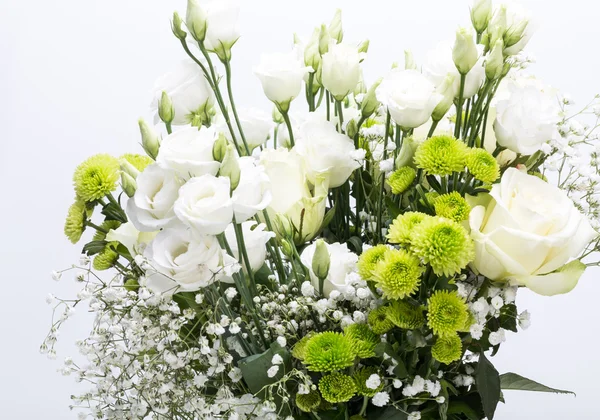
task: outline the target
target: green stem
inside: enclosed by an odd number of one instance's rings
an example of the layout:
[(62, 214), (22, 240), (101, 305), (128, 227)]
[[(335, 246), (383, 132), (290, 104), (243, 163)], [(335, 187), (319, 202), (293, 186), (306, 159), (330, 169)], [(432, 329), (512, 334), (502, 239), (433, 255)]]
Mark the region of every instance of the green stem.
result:
[(307, 101), (309, 106), (309, 110), (310, 112), (314, 112), (315, 108), (315, 98), (313, 93), (314, 77), (314, 73), (310, 73), (306, 89), (307, 89)]
[(172, 124), (169, 122), (165, 123), (165, 124), (167, 132), (169, 135), (172, 134)]
[[(378, 209), (377, 218), (375, 237), (379, 238), (379, 242), (383, 242), (382, 228), (383, 206), (384, 197), (385, 191), (385, 173), (381, 173), (381, 183)], [(387, 148), (389, 136), (389, 132), (391, 124), (391, 116), (388, 111), (386, 119), (383, 155), (383, 161), (387, 160)]]
[(292, 147), (296, 146), (295, 145), (293, 130), (289, 116), (288, 110), (284, 112), (282, 112), (282, 115), (286, 124), (289, 134), (291, 148)]
[(326, 110), (327, 120), (329, 121), (331, 120), (330, 101), (330, 95), (328, 91), (327, 91), (325, 95), (326, 103)]
[(463, 104), (464, 98), (463, 100), (465, 85), (466, 75), (461, 74), (460, 85), (459, 98), (457, 106), (457, 110), (456, 121), (455, 126), (454, 137), (458, 139), (460, 137), (462, 120), (462, 110)]
[(230, 63), (229, 61), (224, 61), (224, 64), (226, 72), (226, 79), (228, 95), (230, 104), (233, 112), (237, 127), (241, 137), (247, 156), (250, 156), (250, 150), (246, 139), (244, 133), (238, 114), (235, 104), (232, 88), (232, 73)]
[(362, 407), (359, 413), (359, 416), (364, 416), (366, 412), (368, 405), (369, 399), (368, 397), (364, 397)]
[(244, 263), (250, 282), (251, 288), (256, 296), (258, 292), (255, 281), (254, 276), (250, 262), (245, 244), (243, 232), (242, 225), (237, 223), (234, 217), (233, 224), (236, 236), (236, 240), (238, 245), (238, 254), (240, 262)]
[(86, 221), (85, 224), (90, 227), (94, 228), (96, 230), (105, 234), (108, 234), (108, 230), (105, 229), (95, 224), (90, 221)]
[(439, 123), (439, 119), (438, 121), (433, 121), (430, 129), (428, 133), (427, 138), (428, 138), (432, 137)]
[(342, 102), (336, 100), (336, 104), (337, 112), (339, 119), (339, 132), (342, 133), (344, 132), (343, 128), (343, 124), (344, 120), (343, 111)]

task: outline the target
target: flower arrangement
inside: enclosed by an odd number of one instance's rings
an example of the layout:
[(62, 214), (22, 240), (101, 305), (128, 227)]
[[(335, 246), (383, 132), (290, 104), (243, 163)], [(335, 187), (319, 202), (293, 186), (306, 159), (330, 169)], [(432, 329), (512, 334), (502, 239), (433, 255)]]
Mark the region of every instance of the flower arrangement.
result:
[[(142, 419), (492, 419), (504, 389), (565, 393), (512, 373), (499, 374), (489, 359), (498, 352), (508, 332), (529, 327), (529, 312), (519, 312), (515, 303), (518, 288), (525, 287), (545, 297), (570, 292), (588, 266), (598, 266), (600, 190), (600, 143), (593, 129), (574, 119), (584, 113), (600, 116), (598, 97), (580, 112), (574, 112), (568, 99), (525, 72), (530, 60), (522, 52), (532, 34), (528, 18), (518, 9), (476, 0), (471, 10), (472, 28), (459, 28), (453, 45), (441, 44), (420, 67), (408, 51), (403, 69), (395, 65), (384, 77), (367, 87), (360, 70), (370, 43), (346, 43), (339, 10), (330, 25), (320, 25), (306, 42), (296, 39), (291, 53), (264, 55), (254, 70), (274, 108), (272, 114), (236, 108), (233, 92), (231, 58), (238, 37), (239, 3), (229, 0), (189, 0), (185, 19), (174, 13), (171, 30), (188, 57), (177, 69), (158, 80), (153, 108), (155, 125), (139, 120), (143, 154), (94, 155), (76, 168), (73, 179), (75, 197), (63, 230), (72, 243), (85, 242), (79, 263), (52, 275), (57, 280), (71, 269), (83, 287), (75, 299), (47, 298), (57, 316), (40, 350), (54, 358), (59, 327), (86, 301), (95, 317), (90, 336), (78, 343), (84, 362), (67, 359), (62, 372), (90, 385), (89, 390), (72, 398), (81, 418)], [(298, 96), (304, 92), (306, 112)]]

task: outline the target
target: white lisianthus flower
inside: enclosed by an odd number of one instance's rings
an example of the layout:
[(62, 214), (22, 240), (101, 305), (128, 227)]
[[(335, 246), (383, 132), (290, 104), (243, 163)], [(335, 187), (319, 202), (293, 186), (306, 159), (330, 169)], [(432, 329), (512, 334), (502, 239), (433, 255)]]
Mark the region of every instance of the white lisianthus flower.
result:
[[(239, 119), (250, 151), (262, 145), (268, 140), (275, 125), (270, 115), (258, 109), (253, 108), (249, 109), (241, 109), (239, 112)], [(233, 142), (231, 133), (222, 116), (215, 125), (218, 132), (222, 133), (228, 141)], [(232, 124), (236, 138), (241, 148), (243, 149), (242, 139), (236, 124)]]
[(238, 159), (241, 172), (239, 184), (232, 194), (234, 215), (237, 223), (241, 223), (251, 218), (259, 212), (265, 209), (271, 203), (272, 197), (270, 189), (270, 181), (263, 166), (257, 164), (253, 157), (243, 157)]
[(361, 73), (360, 62), (364, 59), (365, 53), (359, 53), (357, 46), (345, 44), (337, 44), (333, 41), (329, 46), (328, 52), (322, 56), (322, 73), (321, 78), (323, 86), (339, 101), (342, 101), (349, 93), (354, 91), (361, 78)]
[(111, 242), (116, 241), (124, 245), (128, 250), (130, 254), (134, 257), (143, 253), (146, 247), (154, 238), (158, 233), (158, 231), (152, 232), (141, 232), (135, 227), (133, 223), (129, 222), (124, 224), (123, 224), (116, 229), (110, 229), (106, 236), (106, 241)]
[(329, 184), (327, 178), (322, 175), (316, 177), (314, 187), (310, 188), (301, 159), (295, 152), (284, 149), (264, 150), (261, 155), (261, 164), (264, 168), (271, 182), (271, 188), (272, 200), (268, 210), (272, 217), (278, 214), (286, 215), (292, 224), (294, 229), (295, 242), (300, 245), (314, 238), (318, 233), (324, 218)]
[(215, 99), (213, 92), (199, 66), (191, 60), (186, 60), (181, 62), (177, 68), (161, 77), (155, 82), (154, 91), (154, 99), (152, 104), (152, 108), (155, 113), (155, 123), (159, 123), (158, 110), (158, 105), (163, 91), (167, 93), (173, 104), (174, 112), (174, 116), (173, 125), (186, 125), (199, 118), (203, 121), (207, 119), (213, 107)]
[(187, 229), (180, 228), (176, 229), (167, 229), (159, 233), (151, 244), (146, 250), (145, 255), (149, 261), (149, 267), (146, 271), (146, 287), (157, 293), (171, 294), (180, 291), (195, 291), (208, 286), (224, 277), (234, 271), (239, 270), (239, 265), (235, 259), (227, 255), (220, 247), (217, 239), (213, 236), (195, 236)]
[(523, 285), (541, 295), (554, 295), (568, 292), (574, 289), (586, 266), (577, 260), (569, 263), (570, 259), (577, 258), (590, 242), (599, 235), (593, 230), (588, 220), (576, 209), (571, 201), (563, 191), (535, 177), (510, 167), (504, 174), (499, 184), (495, 184), (490, 193), (476, 197), (468, 197), (472, 209), (470, 217), (471, 236), (475, 243), (475, 259), (472, 265), (475, 270), (493, 280), (500, 281), (509, 281), (514, 285)]
[(494, 130), (498, 144), (517, 153), (525, 155), (530, 155), (538, 151), (542, 146), (556, 136), (560, 110), (557, 99), (548, 92), (544, 92), (531, 85), (520, 87), (515, 84), (511, 84), (507, 87), (510, 93), (507, 99), (499, 101), (496, 106), (496, 120), (494, 124)]
[(153, 232), (178, 223), (173, 208), (174, 204), (178, 197), (178, 191), (182, 184), (181, 179), (176, 175), (174, 171), (160, 168), (158, 164), (152, 164), (139, 174), (136, 180), (137, 185), (137, 189), (133, 197), (129, 199), (127, 204), (126, 213), (129, 219), (137, 229), (143, 232)]
[(187, 179), (200, 176), (207, 174), (215, 175), (219, 172), (220, 163), (213, 158), (213, 147), (216, 140), (215, 129), (203, 127), (199, 130), (194, 127), (187, 127), (174, 132), (162, 141), (156, 161), (161, 168), (174, 170), (182, 179)]
[(389, 73), (383, 80), (376, 91), (377, 98), (385, 108), (389, 111), (394, 122), (399, 125), (404, 129), (415, 128), (425, 123), (430, 117), (434, 109), (444, 97), (436, 92), (436, 87), (424, 76), (419, 72), (415, 70), (402, 70), (396, 69)]
[(179, 197), (174, 205), (174, 210), (179, 220), (197, 234), (202, 235), (216, 235), (222, 233), (231, 222), (233, 217), (233, 202), (230, 196), (230, 180), (226, 177), (215, 177), (208, 174), (200, 177), (193, 178), (186, 183), (179, 191)]
[(206, 8), (206, 15), (207, 25), (205, 43), (207, 49), (216, 53), (222, 61), (231, 59), (231, 49), (240, 37), (240, 32), (238, 23), (240, 10), (240, 0), (204, 0), (203, 2), (207, 3)]
[(302, 57), (295, 49), (291, 52), (286, 54), (279, 53), (261, 56), (260, 64), (254, 68), (254, 72), (261, 82), (264, 92), (268, 99), (273, 102), (284, 111), (288, 111), (290, 102), (296, 98), (300, 93), (305, 75), (312, 71), (312, 68), (305, 66)]
[(318, 118), (311, 118), (301, 126), (297, 134), (296, 144), (293, 150), (303, 158), (308, 180), (314, 184), (317, 176), (321, 173), (329, 178), (329, 188), (335, 188), (344, 184), (356, 168), (360, 167), (360, 163), (353, 158), (353, 154), (356, 150), (352, 141), (348, 136), (338, 133), (333, 124)]
[[(323, 289), (323, 293), (325, 297), (329, 297), (332, 291), (336, 290), (343, 293), (351, 286), (346, 280), (347, 275), (356, 271), (356, 264), (358, 260), (358, 256), (349, 250), (346, 244), (335, 243), (331, 244), (325, 244), (330, 256), (330, 266), (328, 274), (324, 282)], [(319, 291), (319, 280), (312, 270), (312, 263), (316, 248), (316, 242), (305, 248), (301, 255), (301, 261), (309, 270), (311, 278), (311, 282), (315, 290)]]
[[(242, 229), (244, 241), (251, 267), (254, 272), (259, 270), (263, 265), (266, 259), (266, 244), (271, 238), (275, 237), (275, 233), (266, 230), (266, 224), (258, 224), (256, 221), (247, 221), (242, 224)], [(235, 231), (231, 223), (225, 231), (226, 238), (234, 256), (238, 259), (241, 265), (245, 268), (239, 252)]]

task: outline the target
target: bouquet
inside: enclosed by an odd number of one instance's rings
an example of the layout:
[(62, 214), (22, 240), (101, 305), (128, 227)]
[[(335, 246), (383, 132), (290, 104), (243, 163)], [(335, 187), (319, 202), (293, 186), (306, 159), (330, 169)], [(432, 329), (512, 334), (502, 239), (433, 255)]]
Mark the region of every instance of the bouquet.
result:
[[(171, 28), (187, 59), (157, 82), (153, 105), (154, 125), (140, 119), (142, 154), (94, 155), (77, 167), (73, 178), (75, 199), (68, 211), (64, 232), (72, 243), (85, 242), (78, 264), (52, 274), (56, 280), (72, 269), (82, 289), (74, 299), (47, 298), (56, 316), (40, 350), (54, 358), (59, 327), (84, 303), (96, 316), (89, 336), (77, 343), (83, 360), (66, 359), (62, 372), (90, 386), (72, 399), (82, 418), (113, 419), (447, 419), (492, 420), (504, 389), (565, 393), (510, 372), (500, 375), (491, 362), (507, 335), (530, 326), (529, 312), (518, 310), (515, 302), (519, 287), (547, 296), (571, 292), (587, 267), (598, 266), (600, 190), (600, 144), (594, 130), (600, 117), (598, 96), (581, 111), (572, 110), (571, 101), (526, 72), (530, 60), (522, 52), (532, 34), (529, 18), (518, 9), (476, 0), (471, 10), (472, 27), (459, 27), (454, 42), (442, 43), (419, 66), (407, 51), (403, 68), (397, 65), (369, 86), (361, 75), (369, 44), (345, 42), (339, 10), (330, 25), (320, 25), (306, 41), (296, 37), (292, 52), (264, 55), (254, 71), (273, 106), (273, 113), (235, 107), (231, 60), (238, 39), (239, 4), (231, 0), (189, 0), (185, 19), (174, 13)], [(584, 113), (597, 116), (592, 127), (576, 121)]]

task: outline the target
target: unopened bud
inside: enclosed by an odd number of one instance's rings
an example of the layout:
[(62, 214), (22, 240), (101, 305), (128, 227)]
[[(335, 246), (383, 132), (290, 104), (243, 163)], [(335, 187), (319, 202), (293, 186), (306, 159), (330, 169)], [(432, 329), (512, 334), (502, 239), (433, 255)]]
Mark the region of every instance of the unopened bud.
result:
[(158, 106), (158, 113), (161, 120), (167, 124), (170, 124), (173, 120), (175, 116), (175, 113), (172, 101), (168, 95), (165, 91), (163, 91)]
[(159, 150), (160, 146), (160, 139), (158, 135), (143, 119), (139, 119), (138, 123), (142, 139), (142, 146), (148, 156), (155, 160), (158, 155)]
[(494, 14), (493, 18), (489, 24), (487, 30), (487, 36), (488, 48), (492, 48), (495, 44), (498, 39), (503, 39), (505, 33), (507, 28), (507, 12), (506, 5), (500, 5)]
[(304, 57), (305, 65), (313, 68), (316, 73), (321, 64), (321, 55), (319, 51), (319, 45), (320, 33), (318, 27), (313, 34), (309, 43), (306, 47), (304, 53)]
[(282, 124), (284, 123), (284, 119), (281, 113), (277, 107), (276, 105), (274, 108), (273, 106), (272, 117), (273, 121), (277, 124)]
[(171, 22), (171, 27), (172, 31), (175, 36), (176, 37), (182, 41), (186, 38), (187, 34), (182, 28), (182, 22), (181, 18), (177, 12), (174, 12), (172, 21)]
[(294, 246), (291, 242), (286, 239), (282, 239), (280, 242), (282, 251), (285, 256), (291, 259), (294, 255)]
[(405, 50), (404, 52), (405, 60), (405, 69), (408, 70), (416, 70), (417, 68), (416, 62), (415, 62), (413, 53), (409, 50)]
[(342, 13), (341, 9), (337, 9), (335, 14), (329, 26), (328, 32), (331, 38), (337, 40), (337, 43), (341, 43), (343, 39), (342, 17)]
[(207, 28), (207, 17), (206, 12), (197, 0), (188, 0), (187, 4), (186, 19), (186, 24), (189, 31), (192, 36), (197, 42), (202, 43), (205, 39)]
[(524, 19), (519, 22), (506, 29), (503, 40), (506, 48), (509, 48), (520, 42), (524, 35), (529, 23), (528, 19)]
[(135, 179), (127, 173), (125, 172), (121, 172), (121, 186), (123, 191), (128, 197), (132, 197), (134, 196), (137, 189), (137, 184)]
[(292, 224), (288, 217), (282, 214), (277, 214), (275, 221), (275, 228), (277, 232), (281, 237), (288, 238), (293, 238), (294, 232)]
[(124, 288), (128, 291), (132, 292), (136, 292), (139, 288), (140, 287), (137, 279), (133, 278), (128, 278), (124, 283)]
[(434, 110), (431, 117), (433, 121), (440, 121), (446, 114), (452, 106), (454, 102), (455, 95), (454, 84), (456, 77), (454, 74), (449, 73), (445, 78), (440, 86), (438, 87), (437, 92), (444, 97), (438, 104)]
[(315, 249), (312, 261), (312, 270), (315, 275), (320, 280), (327, 278), (329, 272), (330, 266), (330, 255), (328, 250), (327, 245), (322, 239), (316, 241)]
[(500, 38), (493, 47), (490, 54), (487, 57), (485, 65), (485, 69), (486, 77), (490, 80), (496, 80), (501, 77), (503, 71), (504, 65), (504, 54), (503, 56), (504, 44)]
[(347, 136), (353, 139), (356, 135), (358, 132), (358, 126), (356, 120), (352, 119), (348, 123), (346, 127), (346, 132)]
[(456, 33), (456, 38), (452, 54), (453, 60), (459, 72), (463, 75), (465, 75), (474, 67), (478, 60), (478, 51), (471, 30), (466, 28), (460, 28)]
[(220, 170), (219, 175), (227, 177), (230, 179), (231, 191), (235, 190), (239, 184), (241, 174), (241, 170), (239, 164), (237, 153), (233, 145), (229, 144), (228, 143), (224, 157), (222, 161)]
[(222, 162), (226, 154), (227, 148), (229, 143), (223, 134), (219, 133), (218, 139), (215, 142), (213, 146), (213, 158), (215, 161)]
[(133, 179), (137, 179), (138, 174), (139, 175), (140, 171), (126, 159), (122, 158), (119, 162), (121, 171), (127, 174), (133, 178)]
[(473, 5), (471, 9), (471, 19), (473, 26), (477, 32), (479, 34), (483, 33), (488, 26), (489, 23), (492, 16), (492, 0), (475, 0)]
[(383, 79), (379, 79), (371, 86), (364, 98), (361, 105), (361, 114), (364, 119), (368, 118), (378, 110), (380, 106), (380, 102), (377, 98), (376, 91)]
[(367, 53), (370, 45), (370, 41), (368, 39), (359, 44), (358, 48), (358, 52), (361, 53)]
[(323, 24), (320, 29), (319, 38), (319, 53), (322, 55), (326, 54), (328, 51), (331, 38), (326, 26)]

